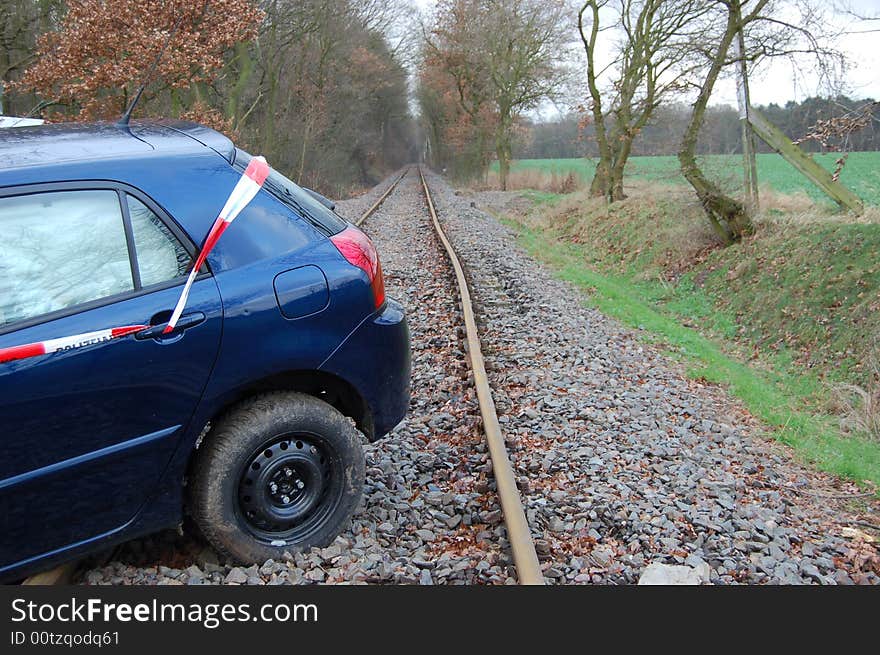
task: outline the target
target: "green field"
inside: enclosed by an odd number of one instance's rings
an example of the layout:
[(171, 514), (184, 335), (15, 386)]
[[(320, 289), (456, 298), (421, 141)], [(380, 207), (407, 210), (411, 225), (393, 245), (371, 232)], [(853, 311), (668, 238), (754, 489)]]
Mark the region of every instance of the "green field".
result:
[[(804, 192), (817, 201), (833, 202), (777, 154), (757, 154), (759, 182), (781, 193), (790, 194)], [(848, 186), (868, 204), (880, 205), (880, 152), (856, 152), (850, 154), (840, 178), (841, 182)], [(654, 182), (685, 183), (679, 172), (677, 157), (673, 156), (634, 156), (627, 162), (626, 179), (630, 181), (640, 180)], [(548, 159), (518, 160), (513, 163), (511, 171), (534, 170), (567, 174), (573, 170), (589, 183), (595, 166), (595, 160), (582, 159)], [(742, 159), (740, 155), (709, 155), (700, 158), (706, 172), (728, 189), (734, 190), (742, 185)], [(814, 156), (816, 160), (828, 169), (833, 170), (835, 161), (839, 155), (834, 152)]]

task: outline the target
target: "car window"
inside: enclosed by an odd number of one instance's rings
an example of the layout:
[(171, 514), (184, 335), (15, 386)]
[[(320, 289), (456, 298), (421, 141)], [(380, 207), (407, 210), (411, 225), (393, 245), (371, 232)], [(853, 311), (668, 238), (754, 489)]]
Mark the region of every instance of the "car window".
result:
[(127, 195), (127, 200), (141, 281), (141, 285), (145, 287), (175, 279), (188, 273), (192, 260), (190, 255), (164, 223), (155, 213), (135, 197)]
[[(268, 191), (322, 231), (329, 236), (335, 235), (347, 227), (346, 221), (310, 194), (304, 189), (274, 169), (270, 169), (270, 173), (264, 185)], [(241, 149), (237, 149), (235, 163), (242, 168), (246, 167), (252, 156)]]
[(134, 286), (122, 214), (118, 194), (111, 190), (76, 190), (0, 198), (0, 327), (5, 325), (132, 290)]

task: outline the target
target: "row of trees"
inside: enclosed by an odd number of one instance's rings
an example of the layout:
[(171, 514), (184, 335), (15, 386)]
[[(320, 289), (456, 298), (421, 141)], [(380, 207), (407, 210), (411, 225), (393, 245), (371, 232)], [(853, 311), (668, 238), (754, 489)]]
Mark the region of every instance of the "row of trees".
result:
[(296, 180), (314, 187), (326, 188), (331, 181), (338, 187), (353, 181), (367, 184), (377, 182), (383, 172), (415, 159), (414, 126), (409, 114), (407, 72), (388, 35), (402, 5), (385, 3), (380, 0), (273, 0), (262, 3), (266, 17), (256, 44), (250, 47), (240, 45), (230, 67), (230, 82), (219, 94), (226, 100), (226, 115), (235, 117), (234, 128), (257, 149), (265, 153)]
[(493, 156), (498, 159), (502, 189), (506, 188), (516, 123), (523, 113), (560, 94), (565, 81), (566, 3), (562, 0), (440, 0), (430, 23), (424, 30), (424, 58), (419, 74), (418, 100), (427, 135), (430, 159), (435, 165), (452, 168), (455, 174), (465, 175), (484, 170)]
[[(714, 148), (731, 150), (735, 139), (731, 111), (710, 109), (709, 104), (719, 78), (757, 66), (771, 58), (786, 57), (830, 80), (842, 70), (843, 59), (831, 46), (827, 15), (833, 5), (815, 0), (522, 0), (441, 0), (440, 8), (425, 30), (425, 58), (420, 74), (420, 103), (434, 162), (460, 174), (485, 169), (492, 154), (487, 136), (492, 134), (503, 188), (511, 150), (508, 146), (523, 112), (553, 98), (570, 79), (570, 92), (585, 99), (579, 126), (569, 118), (558, 126), (570, 133), (585, 132), (597, 162), (590, 192), (613, 203), (625, 197), (623, 178), (627, 160), (662, 118), (673, 118), (676, 143), (671, 146), (666, 138), (650, 147), (676, 153), (682, 173), (694, 190), (712, 226), (724, 243), (734, 242), (753, 229), (746, 205), (727, 194), (700, 169), (697, 156), (715, 136)], [(857, 111), (857, 118), (823, 123), (813, 135), (818, 142), (854, 134), (853, 125), (864, 125), (866, 113)], [(497, 71), (505, 70), (525, 92), (504, 110)], [(546, 127), (533, 130), (559, 141), (559, 130)], [(568, 60), (565, 47), (576, 42), (581, 56)], [(521, 35), (516, 42), (505, 42), (502, 34), (513, 33), (512, 23)], [(566, 77), (566, 60), (575, 62), (572, 77)], [(556, 22), (555, 30), (545, 26), (544, 17)], [(714, 134), (706, 135), (705, 125), (712, 124)]]
[[(773, 57), (790, 56), (830, 77), (841, 60), (823, 41), (827, 3), (816, 0), (439, 0), (421, 30), (421, 57), (415, 80), (422, 125), (417, 128), (410, 117), (405, 53), (410, 43), (395, 37), (411, 12), (407, 0), (6, 0), (0, 5), (0, 102), (5, 113), (42, 115), (53, 120), (114, 118), (122, 114), (159, 52), (168, 47), (135, 114), (173, 116), (198, 120), (234, 135), (241, 144), (266, 155), (280, 169), (302, 183), (336, 195), (350, 185), (374, 182), (385, 170), (415, 159), (424, 149), (431, 163), (458, 175), (479, 175), (497, 158), (504, 188), (516, 144), (523, 139), (523, 115), (550, 102), (577, 97), (583, 102), (578, 117), (531, 129), (532, 136), (556, 140), (562, 154), (593, 154), (598, 161), (590, 190), (612, 203), (624, 197), (623, 173), (632, 152), (674, 152), (721, 239), (732, 242), (751, 229), (745, 205), (723, 193), (699, 168), (698, 152), (737, 150), (733, 111), (708, 107), (717, 79)], [(767, 107), (767, 116), (795, 135), (800, 122), (818, 118), (810, 137), (824, 148), (839, 135), (852, 140), (858, 127), (875, 124), (873, 113), (853, 110), (845, 118), (833, 118), (818, 100), (790, 108)]]
[(168, 46), (139, 103), (135, 116), (169, 116), (197, 120), (233, 135), (241, 145), (265, 154), (275, 166), (302, 183), (336, 195), (351, 185), (373, 183), (386, 171), (413, 159), (414, 126), (409, 114), (406, 69), (389, 36), (404, 5), (371, 0), (78, 0), (6, 0), (0, 7), (2, 50), (0, 54), (0, 94), (6, 114), (37, 115), (53, 120), (114, 119), (121, 115), (161, 50)]
[[(808, 152), (821, 152), (830, 148), (848, 151), (880, 151), (880, 105), (872, 99), (854, 100), (846, 96), (832, 98), (811, 97), (801, 102), (789, 101), (785, 105), (771, 104), (756, 108), (792, 139), (799, 140), (810, 133), (819, 122), (848, 116), (868, 105), (874, 117), (863, 128), (848, 134), (835, 136), (826, 144), (813, 140), (802, 140), (801, 147)], [(572, 112), (554, 120), (539, 123), (525, 118), (520, 123), (513, 149), (514, 159), (598, 157), (598, 149), (592, 122), (584, 122), (582, 113)], [(690, 107), (682, 103), (670, 103), (656, 108), (651, 120), (640, 131), (632, 146), (633, 155), (676, 155), (690, 112)], [(708, 108), (697, 146), (698, 154), (738, 154), (742, 152), (741, 130), (738, 110), (726, 105), (715, 105)], [(757, 152), (772, 152), (771, 148), (762, 142), (757, 143)]]

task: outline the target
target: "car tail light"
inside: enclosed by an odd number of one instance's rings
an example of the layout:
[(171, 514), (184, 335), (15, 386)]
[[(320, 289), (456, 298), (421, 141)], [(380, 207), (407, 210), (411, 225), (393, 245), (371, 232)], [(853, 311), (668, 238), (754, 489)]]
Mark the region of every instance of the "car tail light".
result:
[(349, 263), (360, 268), (365, 271), (370, 281), (375, 303), (377, 309), (383, 305), (385, 300), (384, 280), (377, 250), (369, 238), (360, 230), (354, 226), (350, 226), (341, 232), (329, 238)]

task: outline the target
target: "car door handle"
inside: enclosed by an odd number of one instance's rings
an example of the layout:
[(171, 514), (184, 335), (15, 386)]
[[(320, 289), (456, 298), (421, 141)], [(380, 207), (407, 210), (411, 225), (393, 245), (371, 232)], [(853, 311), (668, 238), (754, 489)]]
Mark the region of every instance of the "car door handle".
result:
[(166, 335), (164, 331), (167, 325), (167, 321), (134, 334), (136, 339), (141, 340), (167, 338), (177, 335), (188, 329), (196, 326), (204, 322), (206, 318), (205, 314), (201, 312), (194, 312), (180, 317), (174, 330)]

